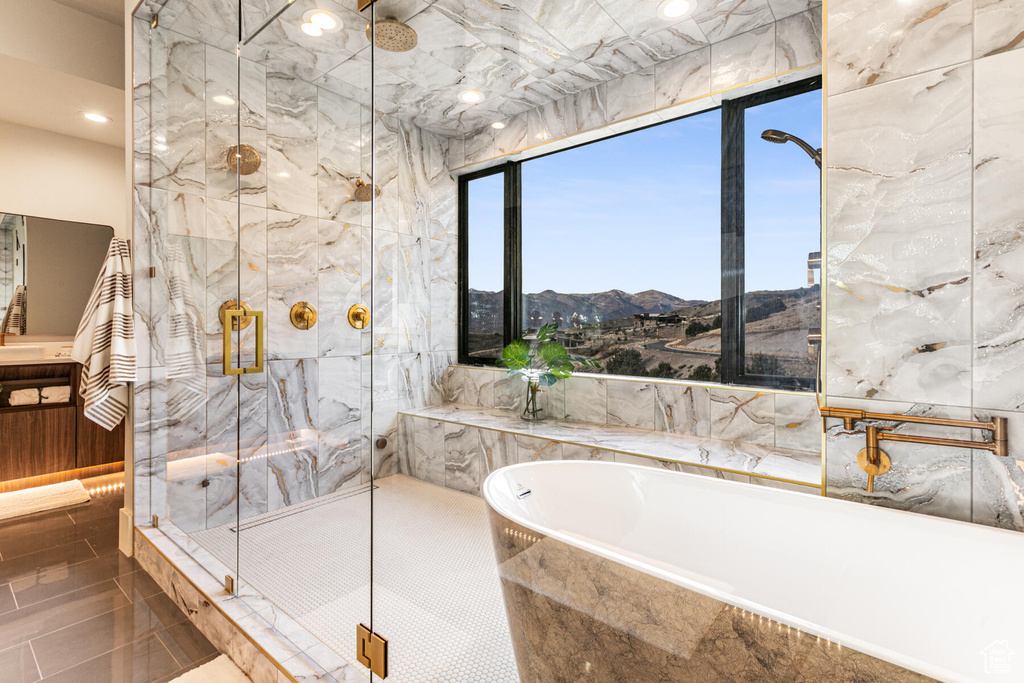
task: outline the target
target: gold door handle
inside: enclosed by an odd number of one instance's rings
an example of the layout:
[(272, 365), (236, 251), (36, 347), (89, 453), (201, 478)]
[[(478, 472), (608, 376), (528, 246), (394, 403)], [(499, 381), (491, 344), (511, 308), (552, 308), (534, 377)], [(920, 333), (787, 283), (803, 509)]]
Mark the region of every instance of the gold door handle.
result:
[(352, 327), (359, 329), (365, 329), (369, 324), (371, 315), (368, 307), (363, 304), (355, 304), (348, 310), (348, 320)]
[[(255, 374), (264, 372), (264, 311), (256, 311), (236, 309), (228, 309), (223, 312), (223, 371), (225, 375)], [(233, 328), (237, 327), (241, 329), (245, 327), (241, 318), (256, 318), (256, 362), (253, 366), (242, 368), (234, 368), (232, 362), (232, 350), (231, 337)], [(239, 324), (235, 326), (235, 318), (239, 318)]]

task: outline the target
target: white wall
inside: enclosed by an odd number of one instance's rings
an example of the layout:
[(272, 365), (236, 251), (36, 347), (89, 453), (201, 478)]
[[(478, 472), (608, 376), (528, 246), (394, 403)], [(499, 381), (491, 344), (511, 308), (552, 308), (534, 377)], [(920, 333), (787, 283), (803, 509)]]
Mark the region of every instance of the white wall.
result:
[(129, 238), (126, 226), (125, 154), (124, 149), (0, 121), (0, 211), (56, 219), (110, 225), (117, 237)]

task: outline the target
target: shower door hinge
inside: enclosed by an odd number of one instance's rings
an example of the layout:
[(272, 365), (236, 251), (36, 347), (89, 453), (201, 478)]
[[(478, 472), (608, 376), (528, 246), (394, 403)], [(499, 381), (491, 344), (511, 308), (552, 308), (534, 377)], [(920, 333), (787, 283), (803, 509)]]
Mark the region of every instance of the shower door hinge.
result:
[(387, 662), (388, 656), (388, 640), (373, 632), (363, 624), (358, 624), (357, 629), (357, 661), (381, 679), (387, 678), (388, 669)]
[(225, 578), (224, 584), (226, 593), (230, 595), (235, 593), (235, 582), (233, 577), (229, 573)]
[(157, 515), (153, 515), (152, 518), (152, 525), (155, 529), (159, 527), (159, 518)]

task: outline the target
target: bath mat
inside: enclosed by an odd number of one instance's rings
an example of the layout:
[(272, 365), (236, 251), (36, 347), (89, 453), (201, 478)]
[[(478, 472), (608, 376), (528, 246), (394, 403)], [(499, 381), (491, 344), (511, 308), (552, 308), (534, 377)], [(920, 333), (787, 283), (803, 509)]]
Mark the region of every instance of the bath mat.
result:
[(0, 494), (0, 521), (38, 512), (84, 503), (90, 501), (90, 496), (79, 479), (40, 487), (27, 489)]
[(191, 670), (179, 677), (172, 680), (171, 683), (251, 683), (250, 679), (237, 667), (227, 655), (221, 655), (215, 659), (201, 666)]

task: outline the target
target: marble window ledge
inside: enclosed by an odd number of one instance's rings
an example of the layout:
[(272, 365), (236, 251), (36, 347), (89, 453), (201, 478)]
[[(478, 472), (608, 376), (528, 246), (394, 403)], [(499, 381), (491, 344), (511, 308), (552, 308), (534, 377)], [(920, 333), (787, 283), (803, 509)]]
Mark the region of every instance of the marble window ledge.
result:
[(820, 453), (778, 448), (769, 448), (745, 443), (681, 435), (626, 427), (555, 420), (529, 422), (510, 412), (455, 404), (444, 404), (417, 409), (399, 411), (400, 415), (462, 425), (629, 455), (707, 468), (726, 472), (820, 488), (822, 471)]

